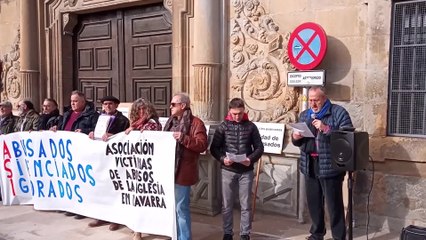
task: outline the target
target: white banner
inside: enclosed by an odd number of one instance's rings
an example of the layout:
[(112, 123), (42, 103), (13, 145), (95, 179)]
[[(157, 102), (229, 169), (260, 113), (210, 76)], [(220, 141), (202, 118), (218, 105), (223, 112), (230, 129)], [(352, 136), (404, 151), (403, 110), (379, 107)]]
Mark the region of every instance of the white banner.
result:
[(21, 132), (0, 136), (1, 162), (0, 172), (2, 196), (4, 205), (18, 204), (33, 204), (36, 210), (61, 210), (71, 212), (93, 218), (126, 225), (134, 231), (152, 234), (169, 236), (175, 239), (175, 218), (174, 173), (175, 151), (176, 142), (170, 132), (144, 131), (133, 131), (128, 135), (121, 133), (114, 136), (107, 142), (89, 139), (87, 135), (71, 132)]
[(275, 123), (254, 122), (254, 123), (257, 127), (261, 136), (264, 147), (264, 153), (282, 154), (283, 142), (285, 128), (285, 124)]

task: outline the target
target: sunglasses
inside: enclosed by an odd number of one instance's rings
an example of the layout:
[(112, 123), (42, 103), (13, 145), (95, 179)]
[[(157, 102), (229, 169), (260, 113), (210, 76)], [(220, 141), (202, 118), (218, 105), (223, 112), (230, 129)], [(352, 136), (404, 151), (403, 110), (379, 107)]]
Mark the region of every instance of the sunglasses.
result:
[(174, 107), (178, 104), (183, 104), (181, 103), (176, 103), (172, 102), (171, 104), (170, 102), (170, 106)]

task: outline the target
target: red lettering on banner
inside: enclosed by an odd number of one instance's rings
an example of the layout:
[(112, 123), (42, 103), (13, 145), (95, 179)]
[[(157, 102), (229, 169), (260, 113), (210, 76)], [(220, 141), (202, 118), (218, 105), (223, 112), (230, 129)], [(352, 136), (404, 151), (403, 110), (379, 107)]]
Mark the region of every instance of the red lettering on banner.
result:
[[(9, 178), (10, 183), (12, 191), (13, 196), (16, 196), (15, 189), (14, 189), (13, 174), (12, 170), (8, 167), (8, 164), (12, 161), (10, 160), (11, 156), (9, 150), (5, 141), (3, 143), (3, 159), (5, 159), (4, 162), (4, 169), (7, 173), (7, 178)], [(7, 155), (7, 159), (6, 157)]]

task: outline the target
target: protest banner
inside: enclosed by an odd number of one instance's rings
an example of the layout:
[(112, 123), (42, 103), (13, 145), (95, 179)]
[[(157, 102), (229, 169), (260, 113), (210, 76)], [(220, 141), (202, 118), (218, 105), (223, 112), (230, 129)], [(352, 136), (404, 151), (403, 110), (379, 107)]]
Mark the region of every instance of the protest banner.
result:
[(141, 131), (133, 131), (129, 134), (119, 133), (106, 142), (89, 139), (87, 135), (79, 133), (58, 131), (58, 132), (46, 131), (42, 132), (20, 132), (0, 136), (1, 164), (0, 171), (3, 205), (22, 204), (33, 204), (36, 210), (61, 210), (78, 214), (93, 218), (125, 225), (137, 232), (169, 236), (175, 239), (174, 165), (176, 142), (170, 132)]

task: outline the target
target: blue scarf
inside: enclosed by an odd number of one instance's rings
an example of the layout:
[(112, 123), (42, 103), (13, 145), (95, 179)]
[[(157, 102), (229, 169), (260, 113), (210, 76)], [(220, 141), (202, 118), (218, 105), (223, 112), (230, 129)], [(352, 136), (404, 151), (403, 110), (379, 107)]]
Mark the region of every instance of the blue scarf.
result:
[(327, 113), (331, 106), (331, 103), (329, 99), (327, 99), (320, 111), (316, 113), (310, 108), (311, 109), (308, 109), (306, 118), (309, 119), (311, 119), (312, 114), (315, 114), (315, 118), (318, 119), (322, 119), (326, 113)]

